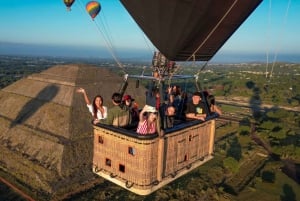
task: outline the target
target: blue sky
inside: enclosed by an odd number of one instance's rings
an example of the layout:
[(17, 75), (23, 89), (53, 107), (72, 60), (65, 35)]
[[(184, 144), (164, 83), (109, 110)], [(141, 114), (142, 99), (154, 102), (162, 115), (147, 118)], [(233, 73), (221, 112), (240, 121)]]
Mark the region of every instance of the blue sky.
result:
[[(147, 40), (142, 32), (138, 27), (118, 0), (104, 0), (100, 1), (102, 8), (101, 12), (93, 22), (85, 10), (85, 4), (89, 1), (85, 0), (75, 0), (71, 11), (67, 12), (64, 4), (62, 0), (49, 0), (45, 1), (27, 0), (0, 0), (0, 54), (19, 53), (64, 56), (71, 56), (112, 57), (110, 52), (107, 47), (108, 41), (118, 57), (144, 53), (149, 54), (149, 58), (152, 58), (153, 45)], [(299, 24), (300, 14), (300, 0), (264, 0), (260, 5), (219, 51), (215, 57), (222, 58), (229, 54), (259, 55), (263, 60), (268, 53), (270, 60), (277, 54), (279, 59), (282, 55), (291, 54), (300, 56), (300, 28)], [(126, 51), (129, 55), (124, 55)], [(105, 40), (106, 37), (110, 38)]]

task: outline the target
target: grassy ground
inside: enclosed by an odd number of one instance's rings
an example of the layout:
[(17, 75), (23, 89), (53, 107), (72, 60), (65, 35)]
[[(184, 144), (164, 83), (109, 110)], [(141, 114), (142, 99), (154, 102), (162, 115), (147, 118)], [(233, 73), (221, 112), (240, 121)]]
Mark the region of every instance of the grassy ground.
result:
[(250, 201), (254, 201), (252, 200), (259, 201), (295, 201), (300, 200), (300, 186), (294, 181), (281, 172), (280, 168), (280, 164), (273, 162), (269, 162), (264, 169), (273, 169), (275, 174), (275, 180), (273, 184), (268, 182), (262, 181), (261, 177), (256, 177), (250, 185), (241, 192), (239, 194), (236, 198), (237, 200)]

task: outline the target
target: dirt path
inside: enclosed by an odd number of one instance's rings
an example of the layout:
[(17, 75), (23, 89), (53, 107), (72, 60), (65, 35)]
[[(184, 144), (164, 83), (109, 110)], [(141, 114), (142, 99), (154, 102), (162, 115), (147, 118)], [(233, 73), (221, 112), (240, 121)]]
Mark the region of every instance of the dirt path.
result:
[[(250, 107), (251, 107), (252, 103), (251, 105), (248, 101), (239, 99), (237, 100), (233, 99), (235, 98), (230, 99), (226, 99), (221, 97), (217, 97), (217, 99), (216, 99), (218, 104), (226, 104), (235, 106)], [(289, 111), (300, 112), (300, 107), (281, 106), (276, 106), (278, 108), (284, 109)], [(275, 105), (267, 104), (259, 104), (258, 106), (263, 109), (264, 108), (271, 108), (275, 106)]]

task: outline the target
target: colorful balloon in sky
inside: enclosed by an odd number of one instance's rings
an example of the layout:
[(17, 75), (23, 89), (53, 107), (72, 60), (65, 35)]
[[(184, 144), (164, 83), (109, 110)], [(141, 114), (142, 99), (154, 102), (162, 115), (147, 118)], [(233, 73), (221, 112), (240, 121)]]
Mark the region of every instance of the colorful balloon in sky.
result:
[(72, 10), (71, 9), (72, 4), (76, 1), (74, 0), (63, 0), (65, 5), (66, 5), (68, 11)]
[(91, 1), (87, 3), (86, 6), (86, 10), (92, 18), (94, 20), (95, 17), (97, 16), (101, 9), (101, 7), (100, 3), (99, 3), (96, 1)]

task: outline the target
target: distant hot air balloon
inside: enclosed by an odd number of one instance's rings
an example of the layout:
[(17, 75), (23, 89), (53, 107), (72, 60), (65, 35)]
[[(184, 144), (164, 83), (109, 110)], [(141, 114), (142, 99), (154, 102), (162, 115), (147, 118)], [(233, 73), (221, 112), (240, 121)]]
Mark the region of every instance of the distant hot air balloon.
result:
[(99, 3), (96, 1), (91, 1), (87, 3), (86, 6), (86, 10), (92, 18), (94, 20), (95, 17), (97, 16), (101, 9), (101, 7), (100, 3)]
[(68, 11), (72, 10), (71, 9), (72, 4), (76, 1), (74, 0), (63, 0), (63, 1), (66, 6)]

